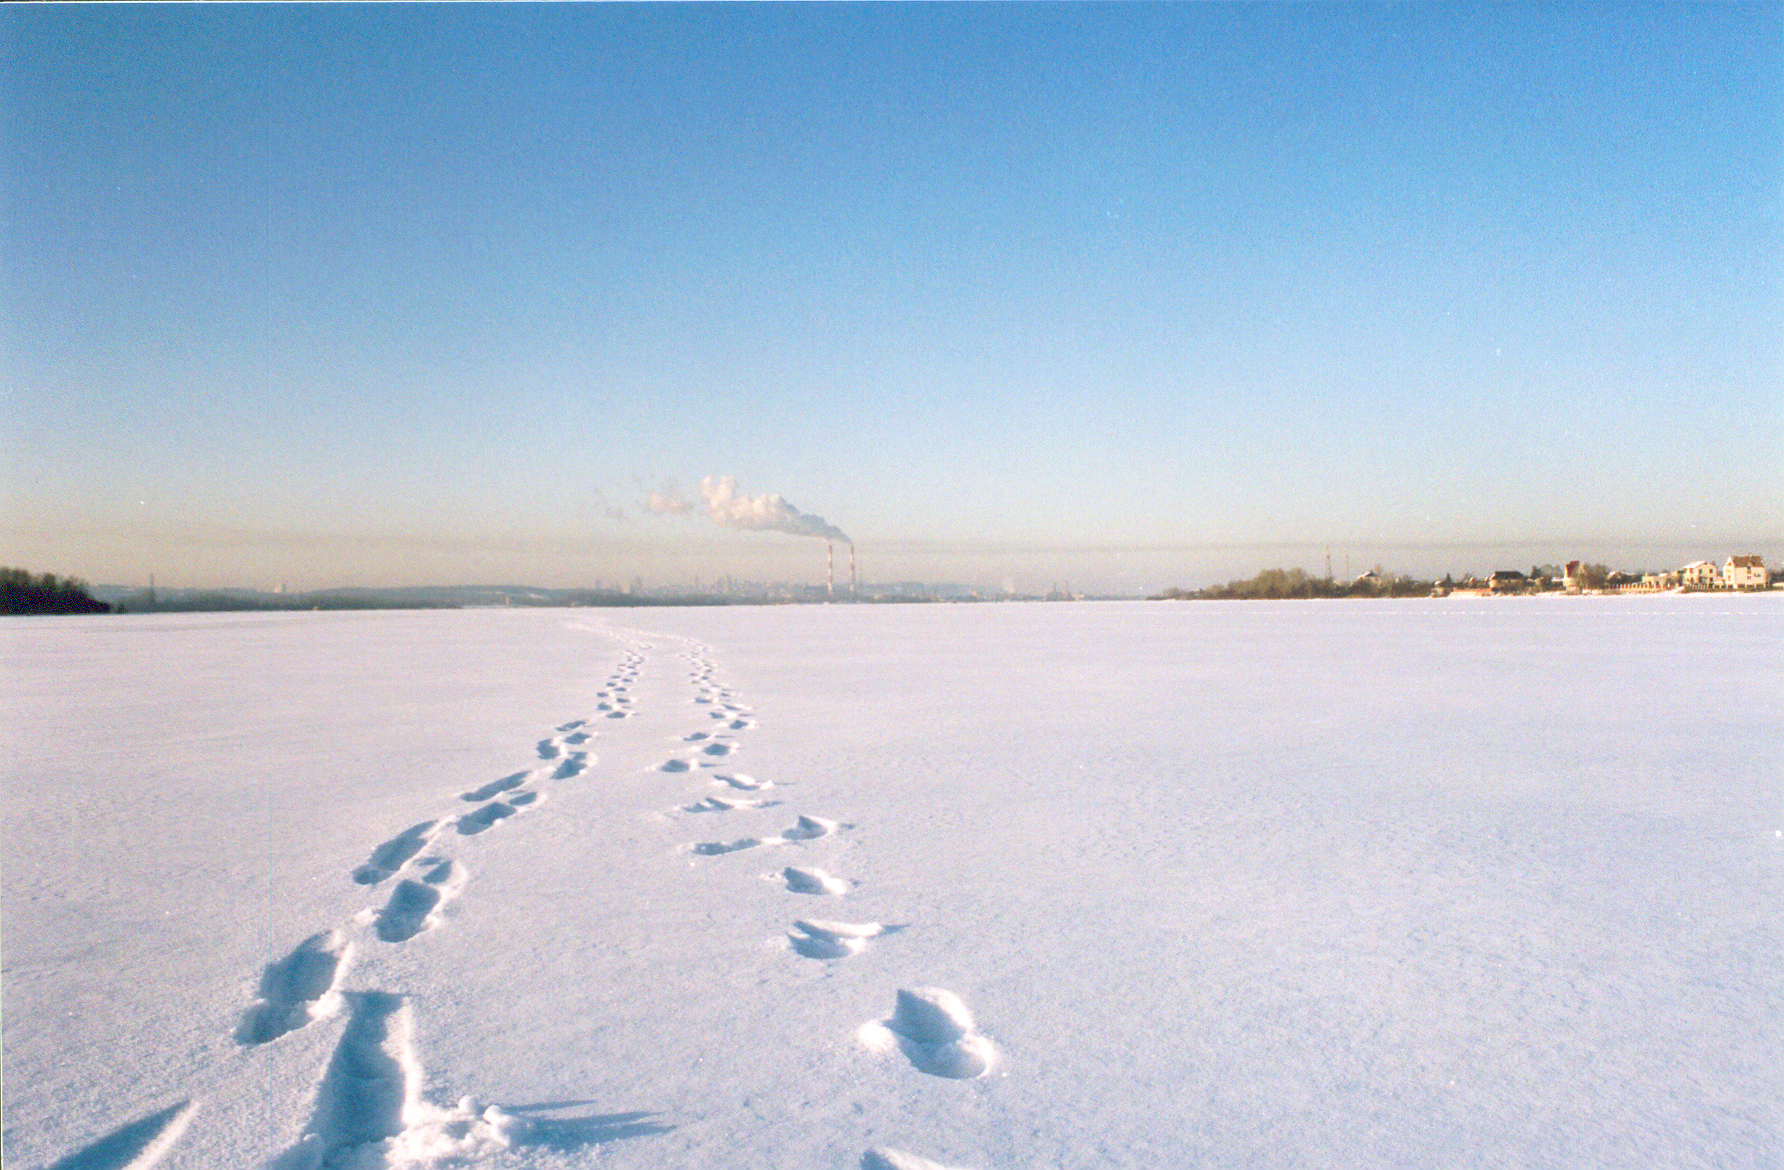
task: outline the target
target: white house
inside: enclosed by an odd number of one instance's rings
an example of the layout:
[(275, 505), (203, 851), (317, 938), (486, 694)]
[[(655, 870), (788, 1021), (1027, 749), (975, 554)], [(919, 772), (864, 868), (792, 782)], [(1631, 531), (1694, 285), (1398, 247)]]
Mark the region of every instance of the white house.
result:
[(1768, 574), (1762, 557), (1757, 555), (1729, 557), (1722, 570), (1723, 583), (1729, 587), (1737, 589), (1765, 589), (1768, 583)]
[(1715, 565), (1707, 561), (1699, 560), (1689, 564), (1679, 571), (1681, 585), (1687, 588), (1712, 588), (1721, 583), (1721, 574)]

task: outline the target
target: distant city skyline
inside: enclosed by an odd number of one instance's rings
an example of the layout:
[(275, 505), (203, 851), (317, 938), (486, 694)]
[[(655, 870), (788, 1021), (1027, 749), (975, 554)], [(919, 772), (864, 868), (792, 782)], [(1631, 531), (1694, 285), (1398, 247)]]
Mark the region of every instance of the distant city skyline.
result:
[(825, 539), (854, 541), (864, 578), (1128, 593), (1205, 585), (1275, 567), (1389, 569), (1429, 576), (1586, 559), (1639, 570), (1784, 548), (1784, 5), (41, 5), (0, 10), (7, 76), (0, 562), (107, 583), (309, 589), (353, 585), (679, 583), (727, 576), (822, 583)]

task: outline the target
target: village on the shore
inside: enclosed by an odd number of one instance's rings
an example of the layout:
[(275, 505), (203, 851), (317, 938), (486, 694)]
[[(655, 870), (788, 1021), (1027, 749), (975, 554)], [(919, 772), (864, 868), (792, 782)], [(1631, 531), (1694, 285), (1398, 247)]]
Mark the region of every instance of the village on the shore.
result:
[[(1302, 569), (1267, 569), (1250, 578), (1197, 589), (1170, 588), (1150, 596), (1149, 600), (1273, 600), (1327, 598), (1390, 598), (1471, 596), (1649, 594), (1677, 592), (1761, 591), (1775, 587), (1762, 555), (1732, 555), (1721, 566), (1701, 559), (1676, 570), (1660, 572), (1625, 572), (1599, 564), (1571, 561), (1564, 565), (1533, 565), (1528, 573), (1503, 568), (1487, 577), (1447, 575), (1439, 580), (1427, 580), (1391, 572), (1379, 566), (1353, 578), (1313, 575)], [(1776, 585), (1784, 588), (1784, 577)]]
[(1673, 571), (1628, 573), (1571, 560), (1556, 574), (1535, 566), (1530, 574), (1514, 570), (1498, 570), (1486, 579), (1472, 578), (1434, 583), (1433, 595), (1499, 595), (1558, 591), (1573, 594), (1629, 594), (1675, 592), (1768, 590), (1773, 584), (1762, 555), (1731, 555), (1720, 565), (1701, 559)]

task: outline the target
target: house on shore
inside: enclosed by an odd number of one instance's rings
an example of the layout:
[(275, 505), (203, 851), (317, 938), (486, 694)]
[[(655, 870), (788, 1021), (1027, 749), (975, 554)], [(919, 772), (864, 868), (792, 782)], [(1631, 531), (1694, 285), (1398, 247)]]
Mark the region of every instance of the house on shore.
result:
[(1685, 566), (1679, 572), (1680, 585), (1685, 588), (1706, 589), (1713, 588), (1720, 583), (1720, 573), (1715, 565), (1707, 561), (1699, 560)]
[(1730, 556), (1723, 567), (1721, 583), (1726, 587), (1734, 589), (1766, 589), (1769, 584), (1769, 576), (1762, 557), (1757, 555)]

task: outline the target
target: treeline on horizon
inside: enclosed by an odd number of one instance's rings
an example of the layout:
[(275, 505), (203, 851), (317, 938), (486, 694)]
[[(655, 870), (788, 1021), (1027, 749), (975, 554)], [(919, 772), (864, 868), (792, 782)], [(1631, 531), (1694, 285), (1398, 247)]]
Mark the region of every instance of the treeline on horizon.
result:
[(88, 591), (87, 583), (77, 578), (61, 577), (51, 573), (35, 574), (20, 568), (0, 567), (0, 613), (50, 615), (108, 613), (112, 611), (111, 606), (92, 597)]
[(1378, 573), (1347, 582), (1310, 574), (1300, 568), (1288, 569), (1275, 568), (1262, 571), (1252, 578), (1233, 581), (1196, 590), (1169, 588), (1148, 600), (1175, 600), (1194, 599), (1219, 600), (1342, 598), (1349, 597), (1399, 597), (1428, 595), (1435, 586), (1435, 582)]

